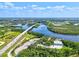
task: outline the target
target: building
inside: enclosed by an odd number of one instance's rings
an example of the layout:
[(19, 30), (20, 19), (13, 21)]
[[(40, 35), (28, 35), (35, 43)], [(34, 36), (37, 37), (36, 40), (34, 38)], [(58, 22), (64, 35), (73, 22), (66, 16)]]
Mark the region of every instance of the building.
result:
[(46, 48), (52, 48), (61, 49), (63, 47), (63, 43), (62, 43), (61, 39), (56, 39), (55, 41), (54, 39), (54, 44), (49, 46), (48, 46), (41, 44), (37, 44), (37, 46), (40, 46)]
[(79, 23), (75, 23), (74, 25), (76, 26), (79, 25)]
[(63, 47), (63, 44), (61, 40), (57, 39), (55, 40), (54, 41), (53, 48), (58, 48), (59, 49)]

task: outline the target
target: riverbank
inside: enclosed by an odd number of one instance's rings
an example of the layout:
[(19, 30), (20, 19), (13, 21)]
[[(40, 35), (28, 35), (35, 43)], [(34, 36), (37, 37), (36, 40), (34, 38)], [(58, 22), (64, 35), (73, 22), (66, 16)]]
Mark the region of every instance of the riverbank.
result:
[[(52, 24), (55, 22), (50, 22), (50, 21), (46, 23), (47, 26), (50, 31), (61, 34), (70, 35), (79, 35), (79, 25), (75, 25), (71, 23), (67, 24), (66, 25), (63, 21), (64, 24), (63, 24), (59, 26)], [(56, 24), (58, 24), (57, 22)], [(61, 24), (61, 23), (60, 22), (60, 24)]]

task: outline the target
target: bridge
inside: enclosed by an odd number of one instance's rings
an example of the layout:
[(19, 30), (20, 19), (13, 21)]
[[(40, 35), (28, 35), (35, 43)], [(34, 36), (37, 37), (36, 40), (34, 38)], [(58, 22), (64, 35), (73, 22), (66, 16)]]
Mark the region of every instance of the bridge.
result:
[(0, 55), (1, 57), (3, 53), (7, 51), (6, 50), (13, 46), (18, 40), (20, 40), (21, 37), (30, 30), (36, 25), (33, 25), (31, 26), (19, 35), (9, 43), (0, 50)]

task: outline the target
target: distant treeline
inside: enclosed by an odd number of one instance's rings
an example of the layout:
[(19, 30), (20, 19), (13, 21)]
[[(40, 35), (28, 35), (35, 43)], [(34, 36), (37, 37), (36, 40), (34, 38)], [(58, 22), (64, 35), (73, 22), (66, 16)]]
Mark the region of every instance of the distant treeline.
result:
[(75, 22), (79, 22), (79, 18), (0, 18), (0, 24), (5, 23), (12, 23), (16, 24), (19, 23), (23, 24), (30, 23), (31, 24), (32, 23), (39, 22), (43, 23), (48, 20), (53, 21), (59, 22), (68, 21)]

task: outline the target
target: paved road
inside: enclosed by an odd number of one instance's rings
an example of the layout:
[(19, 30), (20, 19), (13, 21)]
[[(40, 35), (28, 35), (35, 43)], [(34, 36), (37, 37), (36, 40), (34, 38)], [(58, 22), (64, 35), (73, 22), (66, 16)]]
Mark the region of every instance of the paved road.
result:
[(15, 57), (11, 55), (13, 54), (11, 54), (14, 49), (20, 44), (22, 43), (25, 38), (24, 36), (22, 39), (23, 40), (18, 41), (20, 42), (18, 43), (7, 53), (8, 55), (8, 57)]
[(25, 43), (21, 46), (15, 49), (15, 51), (14, 51), (17, 56), (19, 52), (23, 50), (28, 48), (28, 47), (32, 45), (39, 40), (41, 39), (39, 38), (35, 38), (33, 39), (32, 39)]
[(8, 57), (15, 57), (11, 55), (13, 54), (11, 54), (14, 49), (15, 48), (11, 49), (8, 53)]
[(31, 26), (19, 35), (8, 44), (3, 48), (0, 50), (0, 56), (2, 56), (2, 55), (5, 51), (16, 43), (23, 35), (35, 26), (36, 25), (33, 25)]
[[(21, 51), (28, 48), (29, 46), (33, 45), (36, 42), (41, 39), (40, 38), (34, 38), (34, 39), (32, 39), (22, 45), (23, 45), (17, 48), (16, 49), (15, 48), (13, 48), (8, 52), (8, 57), (14, 57), (14, 56), (12, 56), (12, 51), (14, 50), (15, 54), (17, 55)], [(15, 49), (15, 50), (14, 49)]]

